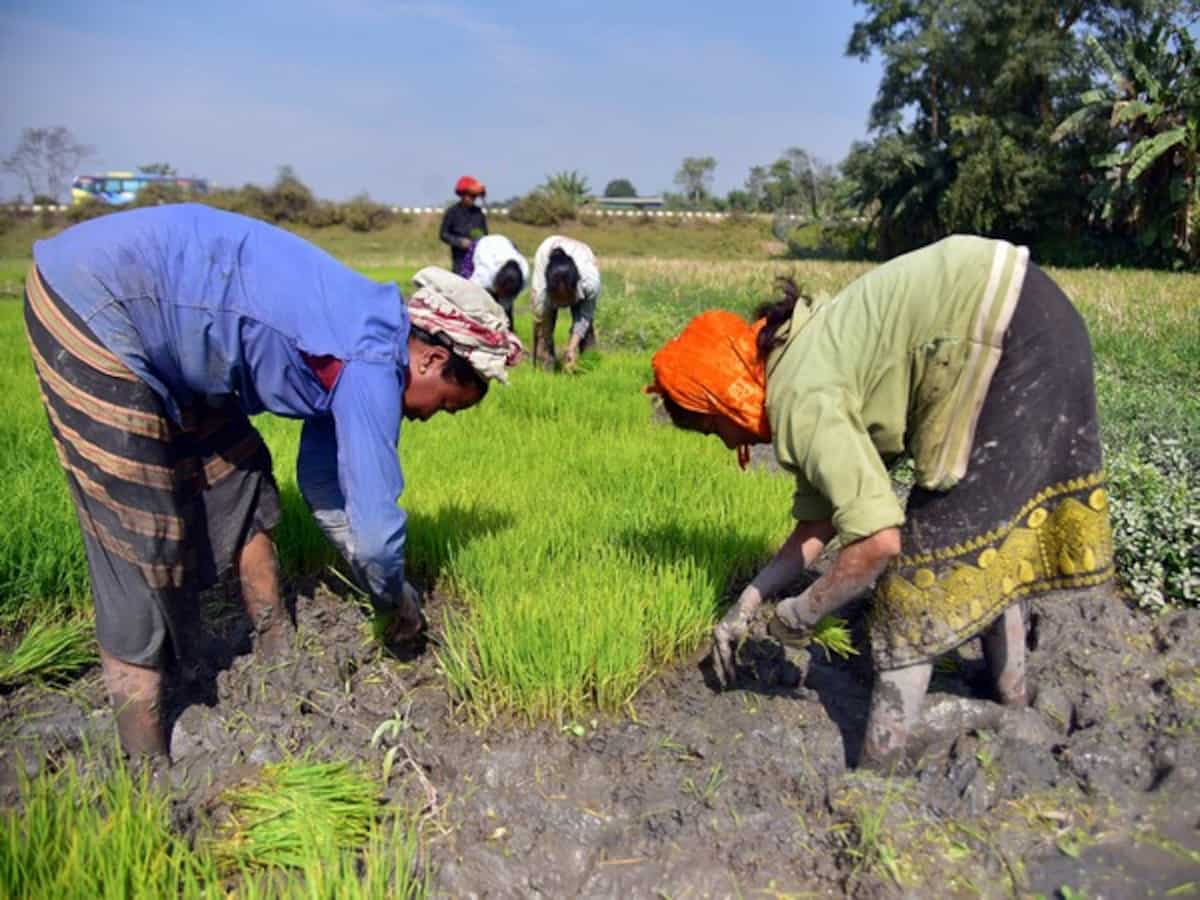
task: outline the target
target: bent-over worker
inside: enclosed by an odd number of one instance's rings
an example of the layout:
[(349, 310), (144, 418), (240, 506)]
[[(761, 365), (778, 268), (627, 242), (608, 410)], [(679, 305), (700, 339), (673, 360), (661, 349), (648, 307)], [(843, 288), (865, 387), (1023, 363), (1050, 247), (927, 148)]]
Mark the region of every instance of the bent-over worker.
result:
[(575, 368), (579, 353), (592, 347), (596, 341), (594, 321), (601, 287), (600, 275), (591, 249), (584, 243), (567, 237), (555, 235), (544, 240), (535, 253), (531, 291), (531, 306), (533, 321), (533, 363), (552, 370), (556, 362), (554, 335), (559, 308), (570, 308), (572, 320), (571, 330), (564, 356), (564, 367), (569, 371)]
[(391, 639), (413, 636), (422, 624), (418, 595), (404, 579), (406, 515), (396, 504), (404, 485), (397, 452), (401, 417), (419, 420), (472, 407), (485, 396), (489, 379), (503, 380), (521, 350), (495, 303), (480, 288), (440, 270), (426, 269), (415, 278), (418, 288), (407, 307), (395, 285), (372, 282), (293, 234), (252, 219), (190, 203), (118, 213), (87, 222), (37, 244), (26, 284), (25, 321), (45, 408), (84, 536), (105, 681), (115, 707), (120, 738), (128, 753), (167, 754), (168, 744), (160, 713), (164, 665), (189, 656), (199, 591), (232, 566), (261, 652), (285, 650), (292, 628), (280, 595), (275, 552), (269, 533), (281, 517), (269, 451), (247, 417), (264, 411), (304, 421), (297, 464), (298, 485), (320, 525), (346, 557), (380, 613), (390, 618)]
[[(1025, 628), (1020, 603), (1056, 589), (1097, 585), (1113, 576), (1113, 551), (1097, 421), (1092, 355), (1085, 324), (1066, 296), (1021, 248), (1002, 241), (957, 235), (893, 260), (858, 279), (826, 303), (807, 303), (790, 284), (778, 303), (764, 307), (753, 327), (730, 313), (705, 312), (654, 356), (654, 386), (676, 426), (719, 436), (745, 462), (750, 444), (771, 442), (780, 465), (795, 477), (794, 531), (714, 630), (714, 662), (724, 679), (735, 677), (736, 649), (759, 605), (794, 581), (836, 534), (841, 546), (831, 567), (801, 594), (780, 601), (769, 631), (784, 642), (802, 643), (816, 622), (876, 584), (869, 620), (876, 675), (862, 761), (887, 766), (899, 757), (920, 711), (935, 658), (979, 634), (999, 701), (1017, 706), (1027, 703)], [(912, 457), (916, 482), (903, 508), (892, 488), (888, 467), (903, 456)]]
[(468, 259), (464, 261), (462, 275), (488, 292), (504, 310), (511, 330), (514, 323), (514, 302), (529, 280), (529, 264), (510, 239), (502, 235), (486, 235), (472, 245)]

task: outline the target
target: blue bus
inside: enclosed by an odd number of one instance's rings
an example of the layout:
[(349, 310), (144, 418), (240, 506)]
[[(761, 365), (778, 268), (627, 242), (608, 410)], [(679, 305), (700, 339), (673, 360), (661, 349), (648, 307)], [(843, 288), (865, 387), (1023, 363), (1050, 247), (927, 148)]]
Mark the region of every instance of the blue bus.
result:
[(75, 176), (71, 190), (73, 205), (94, 200), (110, 205), (122, 205), (132, 202), (143, 187), (152, 184), (161, 184), (180, 188), (186, 195), (207, 194), (208, 186), (206, 180), (176, 176), (125, 172), (109, 172), (104, 174)]

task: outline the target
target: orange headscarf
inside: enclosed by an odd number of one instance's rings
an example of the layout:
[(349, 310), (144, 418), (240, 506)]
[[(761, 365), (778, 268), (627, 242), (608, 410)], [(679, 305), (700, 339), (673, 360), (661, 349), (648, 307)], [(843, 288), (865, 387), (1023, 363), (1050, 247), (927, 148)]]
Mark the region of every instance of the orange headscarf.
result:
[[(762, 319), (751, 325), (735, 314), (723, 311), (709, 311), (696, 316), (675, 339), (671, 340), (652, 357), (652, 366), (655, 382), (647, 390), (667, 396), (681, 407), (697, 413), (722, 415), (764, 441), (770, 441), (771, 434), (765, 407), (765, 367), (757, 358), (756, 337), (766, 321)], [(739, 448), (739, 462), (748, 462), (748, 448)]]

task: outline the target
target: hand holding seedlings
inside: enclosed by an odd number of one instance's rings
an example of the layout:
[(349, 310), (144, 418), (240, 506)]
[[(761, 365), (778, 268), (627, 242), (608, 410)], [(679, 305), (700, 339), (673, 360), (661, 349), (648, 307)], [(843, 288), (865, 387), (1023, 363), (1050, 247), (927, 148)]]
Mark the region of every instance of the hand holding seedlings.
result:
[(759, 590), (752, 585), (744, 590), (735, 605), (714, 629), (712, 654), (716, 675), (723, 688), (731, 687), (736, 678), (737, 651), (748, 632), (751, 619), (761, 603), (762, 598)]
[(420, 633), (425, 624), (420, 605), (419, 594), (411, 584), (405, 582), (400, 602), (395, 609), (377, 614), (374, 620), (373, 627), (375, 638), (386, 645), (410, 640)]

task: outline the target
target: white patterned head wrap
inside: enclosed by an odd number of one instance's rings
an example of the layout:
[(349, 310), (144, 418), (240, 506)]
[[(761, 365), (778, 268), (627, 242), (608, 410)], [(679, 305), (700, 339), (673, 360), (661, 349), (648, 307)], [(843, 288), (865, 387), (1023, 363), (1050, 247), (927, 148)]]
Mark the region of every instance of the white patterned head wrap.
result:
[(505, 312), (483, 288), (455, 274), (436, 267), (425, 267), (414, 276), (413, 282), (417, 289), (407, 303), (412, 324), (434, 337), (440, 336), (452, 345), (452, 352), (466, 359), (481, 377), (507, 383), (507, 369), (517, 364), (523, 351), (522, 343), (509, 328)]

